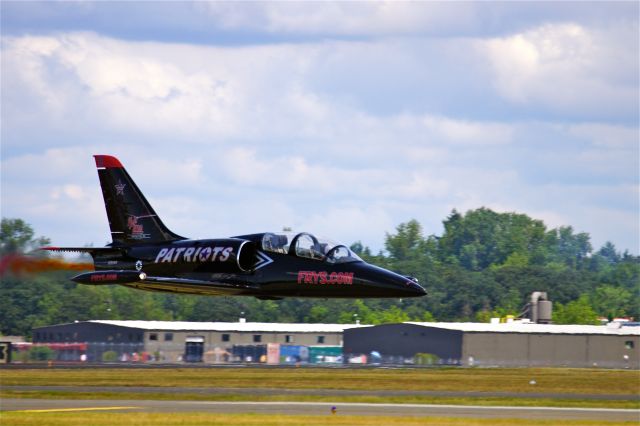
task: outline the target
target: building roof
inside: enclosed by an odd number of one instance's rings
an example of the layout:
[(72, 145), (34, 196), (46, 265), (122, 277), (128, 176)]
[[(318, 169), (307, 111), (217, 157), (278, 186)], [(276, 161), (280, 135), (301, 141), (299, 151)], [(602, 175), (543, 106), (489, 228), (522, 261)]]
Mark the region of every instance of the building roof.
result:
[(209, 331), (232, 332), (301, 333), (341, 333), (346, 329), (358, 327), (362, 327), (364, 325), (348, 324), (312, 324), (290, 323), (271, 323), (249, 322), (193, 322), (171, 321), (141, 321), (133, 320), (129, 321), (121, 320), (94, 320), (86, 322), (147, 330), (170, 331)]
[(436, 328), (466, 332), (489, 332), (512, 333), (533, 333), (556, 334), (590, 334), (613, 335), (640, 335), (640, 327), (629, 327), (586, 325), (567, 325), (547, 324), (525, 323), (521, 322), (490, 324), (492, 323), (457, 323), (435, 322), (406, 322), (406, 324), (410, 324), (427, 327)]
[[(322, 324), (288, 323), (236, 322), (199, 322), (163, 321), (112, 320), (91, 320), (83, 323), (102, 324), (123, 327), (153, 331), (202, 331), (235, 332), (286, 333), (341, 333), (347, 329), (370, 327), (372, 325), (350, 324)], [(640, 327), (623, 326), (619, 327), (613, 326), (573, 325), (540, 324), (519, 322), (494, 324), (486, 323), (411, 322), (406, 322), (405, 324), (465, 332), (533, 333), (556, 334), (587, 334), (610, 335), (631, 335), (640, 336)]]

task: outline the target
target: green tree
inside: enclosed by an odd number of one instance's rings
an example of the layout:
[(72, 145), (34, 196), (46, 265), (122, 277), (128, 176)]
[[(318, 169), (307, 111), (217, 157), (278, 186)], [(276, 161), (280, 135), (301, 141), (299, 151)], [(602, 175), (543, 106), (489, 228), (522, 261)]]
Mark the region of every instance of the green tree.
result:
[(329, 322), (329, 314), (330, 314), (329, 310), (326, 306), (320, 305), (314, 305), (309, 312), (309, 316), (305, 319), (310, 323), (325, 323)]
[(526, 253), (522, 252), (514, 252), (509, 255), (505, 261), (500, 267), (510, 267), (521, 268), (525, 267), (529, 265), (529, 257)]
[[(497, 213), (483, 207), (462, 215), (455, 210), (445, 219), (443, 236), (424, 236), (422, 226), (415, 220), (400, 224), (393, 233), (385, 236), (385, 251), (374, 255), (359, 242), (351, 247), (366, 261), (418, 279), (428, 292), (428, 297), (404, 299), (339, 299), (323, 300), (294, 298), (277, 301), (264, 301), (246, 297), (210, 297), (144, 292), (119, 286), (82, 286), (69, 281), (70, 272), (51, 272), (30, 276), (3, 276), (0, 282), (0, 299), (4, 300), (0, 314), (0, 333), (29, 336), (31, 327), (87, 319), (158, 319), (196, 321), (237, 321), (242, 312), (247, 321), (291, 322), (330, 322), (353, 323), (357, 317), (363, 324), (403, 321), (430, 321), (436, 318), (441, 321), (488, 321), (491, 317), (518, 314), (532, 291), (546, 291), (554, 303), (555, 318), (558, 323), (591, 323), (597, 314), (608, 316), (628, 315), (640, 319), (640, 257), (618, 252), (610, 242), (592, 255), (588, 234), (577, 234), (569, 227), (547, 230), (544, 223), (516, 213)], [(37, 238), (29, 225), (18, 219), (3, 219), (0, 247), (3, 253), (25, 252), (49, 242), (46, 238)]]
[(36, 248), (50, 244), (50, 239), (42, 237), (34, 238), (35, 234), (31, 226), (21, 219), (16, 219), (2, 218), (0, 225), (0, 255), (5, 255), (11, 253), (24, 253), (32, 250)]
[(489, 323), (490, 321), (494, 316), (493, 317), (493, 312), (486, 310), (482, 310), (477, 312), (475, 316), (475, 320), (476, 322), (485, 323)]
[(369, 261), (380, 266), (385, 267), (405, 275), (415, 277), (421, 282), (426, 282), (427, 277), (436, 265), (437, 247), (437, 243), (434, 237), (424, 238), (421, 225), (414, 219), (396, 226), (396, 234), (386, 234), (385, 243), (385, 248), (389, 254), (386, 259), (373, 258)]
[(565, 226), (549, 231), (546, 235), (545, 240), (552, 257), (551, 261), (555, 261), (561, 263), (570, 268), (576, 269), (582, 267), (584, 262), (592, 250), (589, 234), (585, 233), (574, 234), (572, 226)]
[(413, 259), (418, 255), (424, 244), (424, 239), (422, 235), (422, 227), (415, 219), (405, 223), (403, 223), (397, 226), (395, 235), (386, 234), (385, 247), (392, 259), (401, 260)]
[(415, 321), (422, 322), (436, 322), (436, 319), (431, 312), (427, 311), (424, 311), (421, 317), (415, 318)]
[(611, 286), (606, 284), (598, 287), (591, 294), (590, 299), (595, 311), (600, 315), (609, 319), (620, 317), (627, 315), (626, 309), (629, 303), (632, 299), (631, 293), (623, 288)]
[(361, 241), (357, 241), (350, 246), (350, 249), (359, 256), (364, 257), (368, 257), (372, 256), (370, 248), (363, 245)]
[(400, 309), (398, 306), (394, 305), (388, 309), (378, 313), (375, 323), (377, 324), (394, 323), (399, 323), (409, 321), (409, 317), (407, 313)]
[(537, 264), (543, 263), (546, 253), (544, 246), (545, 238), (545, 225), (540, 221), (534, 220), (523, 214), (509, 213), (498, 213), (486, 208), (469, 211), (463, 216), (454, 209), (451, 214), (443, 223), (445, 230), (443, 235), (439, 240), (440, 258), (451, 264), (459, 264), (470, 270), (478, 271), (493, 265), (502, 265), (509, 260), (509, 266), (517, 261), (519, 265), (532, 263)]
[(366, 324), (379, 324), (378, 317), (375, 311), (368, 306), (363, 300), (355, 299), (349, 308), (342, 311), (339, 316), (339, 323), (353, 323), (357, 317), (361, 323)]
[(617, 252), (614, 244), (608, 241), (598, 250), (597, 254), (605, 259), (608, 263), (613, 264), (618, 263), (621, 259), (621, 255)]
[(564, 305), (560, 303), (554, 303), (552, 316), (555, 324), (590, 324), (595, 325), (599, 324), (598, 317), (590, 303), (589, 298), (586, 294), (582, 294), (579, 298)]

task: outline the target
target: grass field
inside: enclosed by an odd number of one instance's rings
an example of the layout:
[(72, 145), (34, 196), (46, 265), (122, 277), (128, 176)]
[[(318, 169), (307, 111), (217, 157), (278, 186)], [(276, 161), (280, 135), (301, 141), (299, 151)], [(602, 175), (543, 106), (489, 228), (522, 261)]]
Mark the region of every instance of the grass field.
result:
[[(230, 390), (221, 394), (171, 393), (103, 392), (73, 392), (46, 390), (34, 391), (1, 390), (0, 397), (92, 399), (168, 399), (241, 401), (264, 401), (365, 402), (451, 404), (629, 408), (640, 408), (637, 400), (598, 400), (580, 399), (579, 395), (638, 395), (640, 391), (640, 372), (623, 370), (559, 369), (468, 369), (454, 368), (432, 369), (314, 369), (296, 368), (274, 369), (255, 368), (99, 369), (53, 369), (0, 370), (1, 387), (16, 385), (47, 386), (101, 386), (181, 388), (213, 388)], [(436, 425), (441, 426), (484, 425), (573, 425), (607, 426), (637, 425), (637, 422), (611, 422), (576, 420), (503, 419), (354, 416), (341, 415), (313, 416), (252, 414), (67, 412), (63, 413), (0, 412), (0, 424), (5, 425), (110, 425), (117, 424), (140, 425), (250, 425), (260, 426), (283, 425), (376, 425)], [(322, 389), (384, 391), (402, 390), (406, 391), (509, 392), (518, 397), (435, 397), (420, 395), (396, 396), (349, 395), (345, 396), (299, 395), (286, 394), (285, 389), (312, 390)], [(578, 399), (562, 399), (527, 397), (530, 393), (557, 393), (573, 395)], [(275, 389), (272, 393), (257, 395), (234, 393), (234, 388), (252, 388)]]
[(327, 425), (340, 426), (379, 426), (383, 425), (424, 426), (580, 426), (623, 426), (637, 425), (637, 422), (611, 422), (580, 420), (564, 420), (500, 419), (448, 418), (357, 416), (328, 415), (324, 416), (271, 415), (251, 414), (221, 414), (185, 413), (176, 414), (168, 413), (30, 413), (13, 413), (3, 412), (0, 418), (3, 425), (68, 426), (84, 426), (89, 425), (98, 426), (127, 425), (154, 426), (177, 425), (210, 426), (323, 426)]
[[(640, 371), (634, 370), (563, 369), (557, 368), (481, 369), (446, 368), (442, 369), (309, 369), (305, 368), (277, 369), (249, 368), (174, 369), (55, 369), (0, 370), (0, 385), (19, 385), (114, 386), (192, 387), (243, 388), (314, 389), (436, 391), (470, 391), (483, 392), (596, 394), (629, 395), (640, 393)], [(529, 383), (535, 379), (535, 386)]]
[[(587, 399), (579, 395), (638, 395), (640, 391), (640, 372), (624, 370), (554, 369), (366, 369), (307, 369), (219, 368), (207, 369), (74, 369), (0, 370), (0, 382), (2, 386), (21, 385), (44, 386), (60, 385), (69, 386), (96, 386), (96, 391), (73, 392), (62, 390), (9, 390), (0, 387), (0, 398), (90, 399), (129, 399), (237, 401), (267, 401), (407, 403), (472, 405), (489, 405), (618, 408), (640, 408), (639, 400)], [(312, 390), (322, 389), (382, 391), (393, 390), (412, 391), (509, 392), (514, 397), (477, 395), (467, 397), (416, 395), (346, 395), (296, 394), (286, 393), (285, 389)], [(190, 392), (180, 394), (156, 392), (113, 392), (97, 389), (102, 386), (175, 388), (179, 387), (228, 389), (228, 392), (213, 394)], [(266, 388), (274, 390), (266, 394), (245, 394), (234, 392), (234, 388)], [(533, 393), (566, 393), (574, 398), (548, 398), (526, 395)], [(529, 383), (535, 379), (535, 386)]]

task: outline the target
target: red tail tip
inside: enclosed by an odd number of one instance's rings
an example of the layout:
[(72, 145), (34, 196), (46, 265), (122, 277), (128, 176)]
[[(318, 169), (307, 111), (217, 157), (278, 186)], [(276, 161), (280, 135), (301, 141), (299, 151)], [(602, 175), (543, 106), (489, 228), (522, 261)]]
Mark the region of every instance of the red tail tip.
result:
[(96, 168), (123, 168), (123, 167), (119, 160), (115, 157), (107, 155), (94, 155), (96, 163)]

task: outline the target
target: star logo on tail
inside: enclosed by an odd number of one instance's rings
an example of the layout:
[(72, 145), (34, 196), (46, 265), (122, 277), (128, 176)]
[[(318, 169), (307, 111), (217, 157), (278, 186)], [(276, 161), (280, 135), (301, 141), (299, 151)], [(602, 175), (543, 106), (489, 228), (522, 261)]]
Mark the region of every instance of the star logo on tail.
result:
[(117, 195), (124, 195), (124, 189), (126, 186), (126, 184), (123, 184), (120, 180), (119, 182), (116, 186), (115, 184), (116, 194)]

